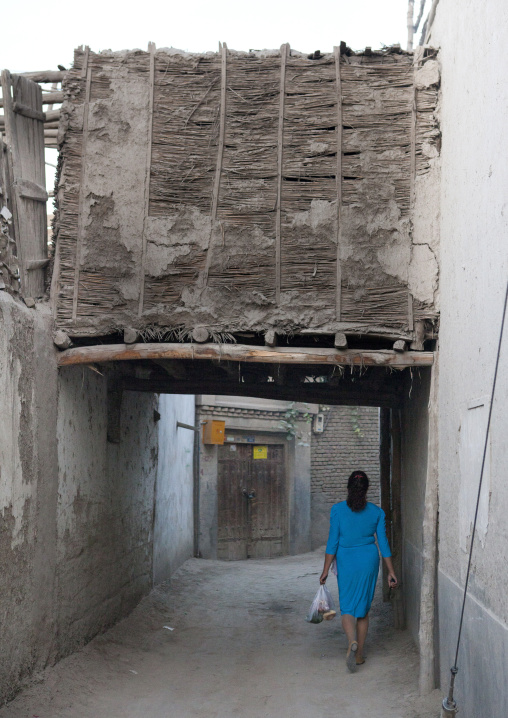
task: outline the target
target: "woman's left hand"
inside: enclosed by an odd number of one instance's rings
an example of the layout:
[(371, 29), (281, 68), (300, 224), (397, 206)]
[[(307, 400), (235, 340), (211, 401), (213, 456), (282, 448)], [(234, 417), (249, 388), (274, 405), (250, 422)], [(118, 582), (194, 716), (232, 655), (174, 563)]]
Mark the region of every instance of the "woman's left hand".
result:
[(324, 585), (327, 579), (328, 575), (328, 571), (323, 571), (320, 577), (320, 584), (323, 585)]
[(390, 588), (394, 588), (398, 586), (398, 582), (397, 578), (393, 572), (389, 572), (388, 575), (388, 584)]

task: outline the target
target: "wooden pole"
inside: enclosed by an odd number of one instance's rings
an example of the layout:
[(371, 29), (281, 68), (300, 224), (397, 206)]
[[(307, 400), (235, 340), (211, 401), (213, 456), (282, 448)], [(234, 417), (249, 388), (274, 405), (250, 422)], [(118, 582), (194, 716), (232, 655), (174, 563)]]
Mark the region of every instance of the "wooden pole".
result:
[(392, 520), (392, 557), (395, 573), (400, 583), (399, 587), (392, 591), (392, 601), (395, 629), (405, 629), (405, 619), (402, 574), (402, 531), (401, 508), (401, 483), (402, 479), (401, 464), (401, 422), (399, 409), (391, 409), (391, 416), (391, 486)]
[(410, 52), (413, 50), (414, 23), (414, 0), (408, 0), (407, 23), (407, 30), (408, 34), (407, 39), (407, 51)]
[(288, 43), (282, 45), (280, 49), (281, 57), (279, 103), (278, 134), (277, 173), (277, 191), (276, 214), (276, 249), (275, 253), (276, 269), (276, 304), (280, 304), (281, 282), (281, 204), (283, 161), (284, 124), (285, 92), (286, 62), (290, 51)]
[(81, 258), (84, 230), (84, 201), (86, 194), (85, 186), (86, 174), (86, 152), (88, 133), (88, 119), (91, 88), (91, 77), (92, 67), (88, 64), (89, 54), (89, 47), (87, 46), (85, 50), (85, 55), (82, 70), (82, 77), (85, 78), (85, 97), (83, 107), (83, 124), (81, 158), (81, 171), (78, 212), (78, 219), (75, 261), (72, 313), (72, 319), (75, 323), (77, 316), (77, 310), (79, 294), (79, 285)]
[(322, 364), (364, 367), (369, 366), (382, 366), (402, 369), (409, 366), (431, 366), (433, 362), (433, 352), (395, 352), (391, 350), (377, 350), (371, 351), (298, 348), (264, 347), (234, 344), (148, 343), (140, 343), (129, 345), (99, 345), (69, 349), (59, 354), (58, 361), (60, 366), (144, 359), (213, 359), (225, 361), (252, 362), (276, 364)]
[(336, 219), (337, 223), (336, 236), (337, 249), (336, 250), (336, 320), (341, 321), (341, 304), (342, 272), (340, 256), (341, 236), (342, 196), (342, 131), (343, 127), (342, 110), (342, 92), (340, 66), (340, 47), (334, 47), (336, 82), (337, 106), (337, 153), (336, 176), (337, 208), (337, 214)]
[[(379, 454), (380, 476), (381, 500), (381, 507), (385, 513), (386, 519), (386, 529), (387, 537), (391, 546), (392, 542), (391, 529), (391, 425), (391, 410), (388, 408), (380, 408), (379, 413)], [(382, 562), (383, 601), (388, 602), (390, 599), (390, 593), (387, 581), (388, 572), (384, 562)]]
[(147, 241), (147, 224), (149, 213), (149, 198), (152, 148), (153, 118), (154, 95), (155, 75), (155, 43), (149, 41), (148, 50), (150, 63), (149, 80), (149, 98), (148, 121), (145, 180), (144, 195), (144, 210), (142, 242), (140, 268), (139, 269), (139, 293), (138, 316), (142, 316), (144, 305), (145, 283), (145, 268)]
[(220, 44), (221, 62), (221, 95), (220, 112), (219, 133), (218, 148), (214, 181), (212, 193), (212, 204), (210, 222), (210, 228), (203, 280), (204, 287), (208, 284), (208, 277), (211, 264), (213, 235), (218, 207), (222, 169), (225, 139), (226, 115), (227, 87), (227, 44)]

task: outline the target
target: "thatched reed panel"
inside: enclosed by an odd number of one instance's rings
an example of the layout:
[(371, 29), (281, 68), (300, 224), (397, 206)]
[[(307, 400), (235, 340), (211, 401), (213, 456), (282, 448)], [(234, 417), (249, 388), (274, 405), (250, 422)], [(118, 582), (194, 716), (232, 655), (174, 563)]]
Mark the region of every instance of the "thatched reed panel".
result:
[(402, 215), (407, 215), (410, 207), (411, 127), (413, 87), (413, 66), (411, 57), (380, 56), (365, 58), (353, 58), (341, 66), (343, 109), (343, 203), (349, 205), (365, 203), (367, 197), (370, 205), (382, 206), (391, 200), (395, 201)]
[(259, 226), (273, 231), (274, 223), (274, 211), (277, 189), (277, 125), (279, 98), (280, 59), (276, 57), (261, 59), (254, 56), (236, 56), (228, 57), (227, 70), (225, 144), (222, 165), (218, 209), (218, 218), (226, 223)]
[(408, 289), (395, 285), (391, 286), (354, 288), (342, 287), (342, 314), (344, 322), (366, 322), (376, 323), (381, 326), (394, 326), (407, 327), (408, 319)]
[(220, 61), (214, 54), (190, 60), (180, 55), (158, 55), (155, 59), (155, 74), (149, 214), (153, 216), (166, 216), (175, 212), (182, 205), (190, 205), (209, 213), (216, 165), (221, 82)]
[[(414, 90), (413, 58), (408, 54), (339, 55), (339, 89), (335, 56), (331, 53), (314, 60), (293, 51), (285, 58), (284, 93), (281, 97), (281, 55), (277, 52), (191, 55), (158, 49), (152, 71), (149, 52), (78, 53), (65, 85), (61, 180), (58, 192), (56, 305), (58, 324), (75, 336), (104, 334), (123, 326), (192, 328), (199, 324), (214, 332), (264, 331), (275, 326), (294, 333), (302, 329), (335, 332), (343, 322), (407, 332), (414, 318), (436, 318), (432, 297), (409, 306), (407, 257), (411, 256), (411, 202), (415, 176), (429, 171), (440, 144), (435, 114), (437, 86)], [(87, 110), (90, 123), (88, 146), (82, 134)], [(280, 240), (280, 286), (276, 249)]]
[[(281, 263), (281, 291), (286, 292), (318, 293), (324, 306), (332, 304), (335, 291), (334, 279), (336, 271), (336, 211), (329, 205), (337, 202), (337, 109), (338, 97), (334, 56), (327, 56), (320, 60), (310, 62), (305, 58), (288, 58), (286, 68), (281, 206), (282, 214)], [(318, 232), (312, 230), (312, 224), (321, 226)]]

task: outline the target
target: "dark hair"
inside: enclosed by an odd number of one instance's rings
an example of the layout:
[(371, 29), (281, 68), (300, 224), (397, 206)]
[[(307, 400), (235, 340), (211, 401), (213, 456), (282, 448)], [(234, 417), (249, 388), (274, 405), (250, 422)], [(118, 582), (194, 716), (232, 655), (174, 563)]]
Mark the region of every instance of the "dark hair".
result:
[(363, 510), (367, 504), (366, 495), (369, 485), (369, 479), (365, 472), (361, 471), (355, 471), (349, 476), (347, 487), (348, 491), (347, 504), (352, 511), (359, 512)]

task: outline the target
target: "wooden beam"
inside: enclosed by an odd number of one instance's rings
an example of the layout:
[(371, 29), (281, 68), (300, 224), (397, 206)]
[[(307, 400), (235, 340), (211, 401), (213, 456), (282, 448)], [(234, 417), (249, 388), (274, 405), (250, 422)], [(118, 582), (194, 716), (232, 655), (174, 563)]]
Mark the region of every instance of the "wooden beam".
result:
[(20, 197), (46, 203), (48, 199), (48, 195), (45, 187), (35, 182), (29, 180), (19, 179), (15, 183), (17, 189)]
[(43, 83), (54, 83), (61, 82), (67, 77), (67, 72), (58, 70), (56, 71), (50, 70), (45, 71), (39, 71), (33, 72), (19, 73), (23, 76), (36, 82)]
[(400, 368), (433, 365), (434, 352), (396, 352), (389, 350), (377, 350), (373, 351), (351, 350), (340, 351), (328, 349), (264, 347), (233, 344), (155, 343), (139, 343), (131, 345), (98, 345), (71, 349), (61, 353), (58, 359), (59, 366), (145, 359), (214, 359), (222, 361), (232, 361), (277, 364), (330, 365), (366, 367), (370, 366)]
[(392, 591), (392, 601), (395, 629), (405, 629), (405, 621), (402, 573), (402, 529), (401, 506), (401, 484), (402, 480), (401, 461), (401, 430), (400, 409), (392, 409), (391, 414), (391, 487), (392, 539), (392, 550), (394, 570), (400, 585)]
[(285, 43), (280, 47), (281, 59), (280, 79), (279, 102), (278, 134), (277, 171), (277, 189), (276, 212), (276, 244), (275, 248), (276, 276), (276, 304), (280, 304), (281, 282), (281, 204), (283, 161), (284, 124), (285, 92), (286, 62), (290, 51), (289, 44)]
[[(44, 93), (42, 97), (42, 105), (59, 104), (64, 101), (64, 91), (58, 91), (56, 92), (52, 92)], [(4, 99), (0, 97), (0, 107), (4, 107)]]
[(216, 220), (219, 197), (223, 158), (225, 140), (226, 106), (227, 94), (226, 96), (227, 84), (227, 46), (225, 42), (221, 48), (221, 99), (220, 112), (219, 141), (216, 168), (213, 190), (212, 205), (212, 223)]
[(410, 120), (410, 201), (410, 209), (414, 208), (415, 183), (416, 167), (416, 146), (417, 102), (417, 92), (415, 78), (415, 68), (413, 72), (413, 87), (411, 93)]
[(226, 43), (219, 43), (221, 58), (221, 90), (220, 113), (219, 129), (218, 148), (214, 181), (212, 192), (212, 205), (210, 223), (210, 227), (203, 280), (205, 287), (208, 283), (208, 277), (211, 264), (212, 254), (213, 233), (215, 225), (220, 191), (225, 138), (227, 89), (227, 47)]
[(349, 385), (331, 386), (325, 383), (300, 383), (296, 385), (278, 384), (274, 382), (252, 383), (225, 381), (219, 381), (215, 379), (191, 380), (185, 381), (173, 380), (168, 376), (167, 380), (139, 379), (135, 377), (124, 376), (122, 382), (122, 388), (126, 390), (154, 393), (189, 394), (205, 394), (209, 393), (225, 396), (243, 396), (292, 401), (296, 400), (312, 403), (324, 403), (331, 405), (384, 407), (388, 408), (396, 406), (400, 403), (400, 396), (394, 391), (375, 391), (358, 388), (353, 390)]
[(337, 210), (336, 217), (337, 226), (336, 233), (336, 317), (337, 321), (341, 321), (341, 307), (342, 271), (340, 255), (341, 237), (342, 194), (342, 128), (343, 124), (342, 111), (342, 93), (340, 67), (340, 47), (334, 47), (336, 82), (337, 106), (337, 148), (336, 179)]
[(24, 104), (17, 102), (13, 102), (13, 111), (16, 113), (28, 118), (39, 120), (45, 122), (46, 117), (44, 112), (39, 111), (32, 108)]
[[(386, 521), (386, 532), (388, 540), (391, 546), (391, 437), (390, 428), (391, 416), (391, 412), (389, 408), (381, 408), (379, 416), (379, 455), (380, 475), (381, 507), (385, 513)], [(382, 585), (383, 601), (388, 602), (390, 599), (390, 591), (387, 582), (388, 571), (383, 561), (382, 572), (382, 577), (383, 581)]]
[(153, 121), (154, 96), (155, 76), (155, 43), (149, 41), (148, 50), (150, 60), (149, 83), (149, 106), (146, 157), (144, 196), (144, 212), (142, 238), (141, 257), (139, 271), (139, 291), (138, 316), (142, 316), (144, 308), (145, 282), (145, 268), (147, 244), (147, 225), (149, 213), (149, 199), (152, 149)]

